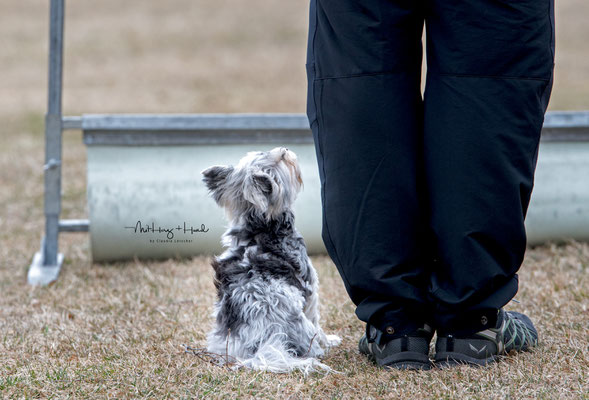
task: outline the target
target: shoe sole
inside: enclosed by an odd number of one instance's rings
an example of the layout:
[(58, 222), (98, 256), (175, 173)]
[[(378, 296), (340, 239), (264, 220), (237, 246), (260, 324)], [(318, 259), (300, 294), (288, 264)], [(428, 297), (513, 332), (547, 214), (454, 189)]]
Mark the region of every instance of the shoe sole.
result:
[(385, 365), (382, 367), (389, 369), (403, 370), (414, 371), (423, 371), (432, 369), (431, 362), (425, 363), (405, 361), (406, 362), (401, 362)]
[(496, 362), (499, 360), (499, 356), (493, 355), (484, 359), (479, 359), (468, 356), (462, 353), (454, 352), (441, 352), (436, 354), (434, 361), (436, 367), (441, 368), (449, 368), (463, 365), (467, 365), (480, 367), (484, 367)]
[(404, 370), (428, 370), (432, 368), (432, 364), (427, 355), (415, 352), (403, 352), (391, 355), (383, 359), (377, 361), (372, 353), (360, 352), (365, 355), (369, 357), (369, 359), (380, 367)]

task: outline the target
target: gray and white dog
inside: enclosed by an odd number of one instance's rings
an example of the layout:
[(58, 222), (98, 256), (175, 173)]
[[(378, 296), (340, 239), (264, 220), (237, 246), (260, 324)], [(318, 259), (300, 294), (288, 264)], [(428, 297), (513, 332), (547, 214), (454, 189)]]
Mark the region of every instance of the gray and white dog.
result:
[(212, 263), (215, 273), (215, 284), (218, 296), (213, 315), (217, 324), (208, 336), (208, 351), (222, 355), (227, 354), (239, 364), (250, 368), (275, 372), (326, 370), (331, 369), (318, 360), (328, 347), (338, 345), (342, 339), (334, 335), (326, 335), (319, 324), (318, 295), (318, 281), (317, 274), (308, 256), (303, 238), (294, 226), (293, 203), (303, 184), (299, 165), (295, 153), (285, 148), (275, 148), (266, 152), (250, 152), (235, 166), (213, 166), (202, 171), (203, 179), (216, 203), (224, 208), (230, 224), (222, 239), (224, 246), (228, 247), (222, 255), (214, 258)]

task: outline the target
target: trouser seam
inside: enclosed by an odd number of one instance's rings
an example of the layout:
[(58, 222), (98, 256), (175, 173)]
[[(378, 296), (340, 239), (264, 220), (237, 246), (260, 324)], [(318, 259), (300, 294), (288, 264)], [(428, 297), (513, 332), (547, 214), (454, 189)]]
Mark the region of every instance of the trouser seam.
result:
[(448, 77), (474, 78), (490, 79), (511, 80), (531, 80), (536, 81), (549, 82), (550, 78), (529, 77), (517, 76), (512, 76), (490, 75), (466, 74), (444, 73), (438, 73), (437, 76)]
[(317, 68), (315, 53), (315, 44), (318, 26), (317, 7), (320, 0), (316, 0), (314, 10), (314, 14), (312, 17), (314, 20), (314, 29), (311, 44), (311, 54), (312, 60), (310, 60), (312, 65), (313, 79), (310, 89), (312, 92), (312, 98), (315, 115), (315, 120), (310, 122), (311, 129), (314, 124), (317, 132), (317, 141), (316, 145), (318, 149), (318, 154), (321, 159), (320, 166), (325, 179), (321, 186), (321, 198), (323, 207), (322, 216), (325, 232), (325, 246), (331, 248), (334, 254), (336, 263), (341, 269), (341, 275), (347, 286), (352, 287), (343, 272), (344, 268), (342, 263), (341, 263), (329, 231), (327, 219), (325, 195), (325, 188), (327, 180), (325, 175), (324, 156), (323, 147), (321, 141), (321, 134), (324, 125), (322, 107), (323, 87), (317, 95), (317, 87), (318, 79), (316, 78)]
[(323, 89), (322, 87), (318, 95), (319, 99), (316, 99), (317, 93), (317, 87), (315, 87), (315, 79), (313, 85), (313, 98), (316, 116), (317, 144), (319, 150), (319, 154), (322, 160), (321, 163), (321, 167), (323, 171), (324, 181), (321, 188), (321, 193), (323, 209), (322, 211), (326, 242), (325, 245), (330, 247), (333, 251), (336, 265), (340, 267), (342, 277), (348, 287), (352, 287), (344, 272), (345, 267), (341, 262), (336, 248), (333, 242), (330, 232), (327, 219), (327, 208), (325, 190), (328, 180), (325, 174), (325, 160), (322, 143), (321, 132), (323, 132), (324, 122), (322, 108)]
[(314, 81), (330, 80), (343, 79), (347, 79), (359, 77), (366, 77), (375, 76), (390, 75), (408, 73), (411, 71), (397, 70), (390, 70), (388, 71), (368, 72), (364, 73), (350, 74), (322, 77), (316, 77)]

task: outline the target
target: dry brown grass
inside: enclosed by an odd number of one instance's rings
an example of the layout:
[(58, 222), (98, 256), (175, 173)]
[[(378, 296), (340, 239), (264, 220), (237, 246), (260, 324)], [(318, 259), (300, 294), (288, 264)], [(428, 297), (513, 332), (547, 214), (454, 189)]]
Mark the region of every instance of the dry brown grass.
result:
[(412, 372), (389, 372), (376, 368), (357, 352), (356, 342), (363, 328), (353, 315), (353, 308), (330, 260), (324, 257), (313, 257), (321, 278), (322, 313), (326, 329), (343, 337), (343, 344), (332, 352), (325, 361), (343, 374), (303, 376), (299, 374), (283, 375), (245, 371), (232, 372), (212, 365), (192, 355), (184, 353), (183, 345), (204, 346), (206, 332), (211, 326), (210, 313), (214, 297), (211, 273), (207, 258), (146, 263), (138, 262), (93, 266), (84, 255), (71, 254), (58, 282), (49, 288), (29, 288), (24, 283), (24, 265), (16, 275), (3, 272), (0, 333), (0, 395), (8, 397), (126, 397), (296, 398), (581, 398), (588, 396), (589, 334), (587, 311), (589, 303), (589, 246), (573, 243), (563, 247), (547, 246), (529, 251), (521, 276), (520, 304), (513, 304), (512, 308), (526, 312), (537, 322), (543, 343), (535, 352), (518, 355), (487, 369), (460, 368), (448, 371)]
[[(421, 373), (380, 371), (357, 354), (356, 341), (362, 331), (334, 267), (326, 257), (313, 258), (321, 278), (322, 313), (326, 329), (345, 338), (342, 344), (325, 360), (342, 375), (275, 375), (245, 371), (229, 372), (184, 353), (183, 344), (203, 347), (213, 298), (211, 273), (207, 258), (94, 265), (90, 262), (86, 235), (62, 234), (60, 248), (67, 258), (58, 283), (44, 289), (26, 286), (26, 269), (39, 245), (42, 227), (43, 114), (45, 110), (47, 3), (33, 0), (8, 0), (0, 2), (0, 66), (0, 286), (0, 398), (140, 398), (466, 398), (589, 398), (589, 274), (589, 248), (588, 244), (549, 245), (529, 250), (521, 272), (520, 302), (511, 308), (527, 312), (538, 324), (543, 344), (535, 352), (518, 355), (485, 370), (463, 368)], [(87, 112), (227, 112), (243, 111), (303, 112), (305, 99), (304, 57), (307, 1), (259, 0), (238, 1), (178, 0), (155, 2), (105, 0), (68, 2), (64, 110), (68, 114)], [(558, 2), (558, 71), (551, 108), (556, 109), (589, 109), (588, 25), (583, 21), (589, 7), (585, 0)], [(64, 218), (85, 217), (85, 152), (79, 133), (66, 133), (64, 145)]]

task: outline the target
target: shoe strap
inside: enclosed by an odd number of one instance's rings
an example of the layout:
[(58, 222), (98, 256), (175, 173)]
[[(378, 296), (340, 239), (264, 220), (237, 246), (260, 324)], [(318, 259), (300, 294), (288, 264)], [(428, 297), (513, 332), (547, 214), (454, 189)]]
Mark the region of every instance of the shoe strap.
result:
[(500, 328), (487, 329), (476, 333), (475, 335), (491, 341), (497, 346), (498, 352), (499, 354), (503, 354), (505, 348), (505, 344), (503, 338), (503, 333), (505, 328), (506, 320), (505, 318), (501, 324)]
[[(381, 343), (382, 335), (383, 337), (383, 332), (378, 329), (370, 324), (366, 324), (366, 336), (368, 343)], [(433, 328), (429, 324), (425, 323), (423, 326), (417, 329), (416, 333), (420, 334), (429, 338), (430, 340), (433, 335)], [(407, 336), (415, 336), (414, 334)]]
[(375, 327), (369, 324), (366, 324), (366, 337), (369, 344), (372, 343), (380, 343), (380, 341), (382, 337), (382, 332)]

